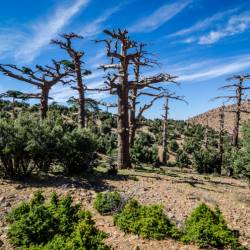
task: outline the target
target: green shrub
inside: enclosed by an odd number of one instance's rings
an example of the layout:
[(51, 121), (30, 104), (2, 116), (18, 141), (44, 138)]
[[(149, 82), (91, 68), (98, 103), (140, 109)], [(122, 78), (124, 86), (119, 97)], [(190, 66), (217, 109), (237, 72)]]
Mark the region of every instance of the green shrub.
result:
[(229, 158), (230, 159), (234, 169), (234, 173), (239, 176), (241, 176), (247, 179), (250, 184), (250, 122), (246, 122), (248, 123), (245, 123), (242, 129), (242, 148), (239, 150), (230, 152), (230, 157), (227, 157), (227, 159)]
[(173, 152), (177, 152), (177, 151), (179, 148), (179, 146), (177, 142), (175, 141), (177, 140), (172, 140), (169, 145), (170, 150)]
[(94, 203), (94, 207), (99, 213), (103, 214), (110, 213), (116, 211), (121, 203), (122, 200), (120, 194), (117, 192), (101, 192), (103, 193), (98, 193), (95, 199)]
[(202, 149), (194, 153), (193, 158), (193, 160), (194, 166), (198, 173), (211, 173), (215, 172), (218, 168), (220, 164), (220, 159), (219, 154), (215, 151), (204, 149)]
[(97, 151), (104, 154), (110, 154), (117, 146), (117, 135), (113, 133), (111, 133), (109, 134), (99, 135), (98, 140), (97, 138), (98, 144)]
[(231, 246), (232, 249), (239, 250), (244, 248), (240, 246), (236, 237), (234, 236), (233, 231), (228, 228), (223, 216), (218, 207), (215, 208), (215, 210), (211, 210), (207, 205), (203, 203), (203, 204), (199, 205), (185, 221), (184, 234), (181, 240), (186, 243), (195, 243), (201, 247), (207, 247), (211, 246), (216, 247), (220, 247)]
[(36, 192), (34, 198), (29, 202), (24, 202), (8, 214), (7, 220), (10, 224), (8, 232), (8, 237), (11, 244), (22, 249), (39, 249), (43, 250), (60, 249), (94, 249), (109, 249), (104, 245), (103, 240), (106, 235), (95, 228), (94, 223), (91, 218), (91, 214), (87, 211), (81, 211), (79, 205), (72, 205), (72, 198), (69, 196), (59, 199), (56, 194), (53, 194), (50, 201), (46, 202), (41, 192)]
[(191, 154), (195, 153), (195, 152), (200, 150), (201, 146), (200, 140), (195, 137), (186, 137), (184, 141), (183, 148), (183, 149), (187, 154)]
[(135, 138), (134, 144), (131, 150), (131, 155), (132, 161), (136, 162), (147, 163), (153, 163), (158, 162), (158, 149), (156, 145), (155, 144), (155, 140), (153, 136), (151, 134), (143, 132), (140, 132)]
[(53, 165), (59, 165), (63, 167), (65, 173), (70, 173), (83, 172), (90, 167), (97, 146), (92, 134), (86, 130), (77, 128), (74, 125), (65, 123), (62, 118), (56, 115), (47, 118), (41, 121), (38, 117), (32, 114), (21, 114), (15, 119), (1, 119), (0, 124), (0, 175), (1, 175), (7, 178), (18, 178), (29, 175), (33, 172), (38, 172), (40, 171), (47, 172), (51, 170)]
[(95, 150), (97, 145), (92, 134), (85, 129), (75, 128), (74, 130), (66, 132), (63, 137), (58, 152), (60, 152), (60, 156), (58, 158), (59, 163), (63, 165), (65, 172), (71, 174), (80, 173), (84, 173), (84, 171), (91, 167), (91, 163), (95, 157)]
[(110, 134), (112, 129), (112, 125), (110, 121), (112, 121), (108, 119), (104, 121), (103, 121), (100, 128), (101, 132), (103, 135), (108, 134)]
[(182, 150), (180, 148), (177, 152), (176, 157), (176, 165), (181, 168), (186, 167), (187, 167), (191, 164), (191, 160), (190, 162), (188, 155)]
[(156, 239), (162, 239), (168, 237), (178, 238), (179, 234), (178, 230), (176, 228), (170, 221), (164, 213), (163, 207), (159, 205), (143, 206), (139, 204), (136, 200), (130, 200), (125, 206), (121, 213), (114, 215), (114, 223), (123, 231), (127, 233), (132, 233), (141, 235), (143, 238)]

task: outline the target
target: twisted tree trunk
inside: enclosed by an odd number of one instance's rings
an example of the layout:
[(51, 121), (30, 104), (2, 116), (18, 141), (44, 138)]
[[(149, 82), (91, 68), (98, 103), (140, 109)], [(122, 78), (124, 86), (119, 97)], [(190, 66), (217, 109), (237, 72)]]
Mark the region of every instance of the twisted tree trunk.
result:
[(81, 64), (79, 58), (75, 58), (76, 73), (77, 87), (79, 99), (78, 97), (79, 104), (78, 115), (78, 122), (80, 127), (84, 128), (85, 126), (85, 120), (86, 116), (85, 109), (85, 93), (82, 76), (81, 73)]
[(239, 136), (240, 118), (241, 112), (242, 94), (242, 82), (240, 82), (238, 87), (236, 91), (236, 97), (237, 101), (235, 114), (235, 118), (233, 134), (233, 146), (237, 148), (239, 147)]
[(40, 108), (40, 114), (42, 119), (45, 119), (47, 117), (48, 107), (48, 103), (50, 87), (46, 86), (42, 86), (44, 87), (41, 87), (41, 91)]
[(224, 111), (225, 109), (224, 104), (220, 109), (220, 123), (219, 140), (219, 154), (220, 160), (219, 164), (217, 168), (217, 173), (220, 174), (221, 174), (222, 169), (223, 165), (224, 148), (224, 118), (225, 116)]
[[(121, 76), (119, 80), (120, 80), (120, 85), (117, 90), (118, 98), (118, 116), (117, 120), (118, 138), (118, 151), (117, 162), (118, 168), (122, 169), (131, 168), (130, 155), (129, 151), (130, 147), (129, 140), (129, 121), (128, 117), (129, 107), (128, 99), (129, 89), (127, 69), (128, 65), (123, 63), (120, 63), (120, 67), (119, 74)], [(125, 51), (122, 46), (122, 53), (125, 57)]]
[(130, 106), (131, 104), (129, 115), (129, 119), (130, 135), (130, 147), (133, 147), (134, 143), (135, 134), (137, 125), (136, 116), (136, 103), (137, 89), (135, 88), (131, 90), (131, 97), (132, 95), (131, 102)]
[(169, 101), (167, 97), (166, 96), (165, 108), (164, 106), (165, 111), (163, 124), (163, 145), (162, 143), (163, 151), (162, 160), (165, 165), (167, 162), (167, 157), (168, 149), (167, 151), (168, 140), (167, 136), (168, 130), (168, 109), (169, 109), (168, 105), (168, 101)]

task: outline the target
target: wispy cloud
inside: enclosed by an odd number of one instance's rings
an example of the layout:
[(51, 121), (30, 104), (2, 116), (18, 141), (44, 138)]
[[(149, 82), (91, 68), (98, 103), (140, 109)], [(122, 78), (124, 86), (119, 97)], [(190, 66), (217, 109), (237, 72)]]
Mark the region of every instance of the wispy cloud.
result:
[(230, 57), (219, 60), (220, 59), (203, 61), (200, 65), (196, 62), (192, 64), (178, 68), (172, 68), (171, 71), (179, 76), (178, 80), (181, 82), (195, 82), (199, 81), (200, 82), (208, 80), (215, 79), (219, 77), (225, 76), (225, 77), (250, 69), (250, 54), (245, 54), (247, 55), (243, 55), (235, 57)]
[(96, 19), (92, 22), (91, 22), (84, 26), (82, 30), (81, 29), (80, 34), (84, 36), (85, 37), (90, 37), (94, 36), (98, 34), (102, 31), (103, 27), (103, 23), (110, 17), (121, 9), (124, 4), (123, 3), (119, 5), (106, 11)]
[(11, 55), (16, 48), (17, 47), (19, 47), (25, 39), (25, 33), (23, 33), (15, 29), (9, 28), (0, 28), (0, 59), (4, 58)]
[[(55, 85), (51, 92), (51, 97), (54, 99), (51, 101), (55, 100), (60, 103), (64, 103), (65, 104), (66, 102), (71, 96), (78, 97), (78, 95), (77, 91), (73, 89), (68, 85)], [(85, 82), (86, 85), (91, 89), (105, 87), (104, 78), (103, 78), (105, 74), (102, 70), (95, 70), (91, 75), (86, 77)], [(86, 96), (87, 94), (87, 97), (99, 100), (108, 98), (111, 94), (108, 92), (87, 91)]]
[(224, 26), (216, 30), (212, 30), (207, 34), (202, 36), (198, 38), (198, 43), (202, 45), (207, 44), (213, 44), (226, 37), (231, 36), (242, 33), (249, 29), (250, 27), (250, 12), (246, 12), (237, 16), (232, 16)]
[(199, 32), (209, 27), (216, 22), (219, 21), (229, 15), (236, 12), (238, 9), (236, 8), (234, 9), (230, 9), (226, 11), (217, 13), (203, 20), (196, 23), (192, 26), (188, 28), (180, 30), (166, 37), (174, 37), (187, 35), (193, 33), (197, 31)]
[(171, 19), (181, 12), (184, 9), (193, 1), (189, 0), (180, 0), (182, 1), (178, 1), (171, 4), (167, 4), (162, 6), (156, 10), (149, 16), (141, 19), (133, 25), (128, 29), (131, 32), (149, 32), (153, 31), (157, 29)]
[[(51, 101), (55, 100), (60, 103), (61, 103), (65, 104), (70, 97), (73, 96), (77, 98), (78, 96), (77, 92), (73, 89), (68, 86), (60, 85), (58, 85), (54, 87), (51, 92), (51, 97), (54, 99)], [(92, 98), (98, 100), (102, 100), (107, 98), (111, 96), (110, 95), (109, 92), (98, 92), (88, 91), (87, 93), (87, 97), (90, 98)], [(90, 88), (94, 88), (103, 87), (104, 85), (102, 81), (97, 80), (88, 84), (89, 89)]]
[(57, 35), (71, 20), (82, 8), (86, 7), (90, 0), (76, 0), (71, 6), (65, 5), (61, 5), (51, 14), (47, 20), (42, 20), (37, 23), (33, 26), (33, 32), (32, 36), (27, 38), (25, 43), (18, 49), (15, 55), (15, 59), (19, 61), (28, 62), (32, 62), (39, 54), (44, 47), (49, 44), (49, 41)]

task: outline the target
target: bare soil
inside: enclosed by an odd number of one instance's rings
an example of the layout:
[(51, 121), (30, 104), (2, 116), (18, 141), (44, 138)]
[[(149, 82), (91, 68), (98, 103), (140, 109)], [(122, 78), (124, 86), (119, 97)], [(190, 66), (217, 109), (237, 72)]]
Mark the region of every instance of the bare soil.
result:
[(39, 189), (43, 190), (45, 195), (48, 196), (54, 191), (62, 195), (71, 194), (75, 202), (81, 203), (83, 208), (87, 209), (92, 211), (94, 219), (98, 228), (110, 234), (106, 241), (113, 249), (130, 250), (138, 249), (143, 250), (194, 250), (199, 248), (193, 245), (184, 245), (173, 240), (169, 239), (158, 241), (146, 240), (141, 238), (136, 235), (127, 235), (122, 232), (113, 225), (113, 221), (111, 216), (101, 216), (94, 210), (92, 204), (97, 192), (108, 190), (116, 190), (127, 196), (133, 194), (135, 198), (144, 204), (151, 204), (155, 203), (164, 205), (166, 213), (175, 222), (178, 227), (182, 226), (185, 219), (198, 204), (205, 202), (213, 208), (217, 203), (231, 228), (238, 231), (240, 235), (240, 241), (245, 247), (250, 247), (250, 190), (248, 184), (243, 181), (224, 177), (208, 176), (200, 175), (189, 172), (185, 173), (175, 169), (169, 169), (161, 174), (149, 171), (140, 170), (120, 171), (119, 176), (113, 178), (104, 174), (94, 175), (88, 178), (66, 178), (53, 176), (49, 177), (17, 182), (0, 180), (0, 244), (0, 249), (13, 249), (8, 243), (6, 237), (7, 226), (4, 219), (6, 213), (14, 206), (24, 200), (30, 199), (35, 191)]

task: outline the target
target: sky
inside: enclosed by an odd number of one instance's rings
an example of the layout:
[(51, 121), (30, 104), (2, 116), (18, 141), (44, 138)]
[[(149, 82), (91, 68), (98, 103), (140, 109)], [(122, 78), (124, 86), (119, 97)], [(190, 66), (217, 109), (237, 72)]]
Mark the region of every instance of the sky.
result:
[[(92, 70), (92, 75), (85, 79), (86, 85), (93, 87), (102, 86), (104, 73), (97, 67), (106, 62), (104, 44), (97, 44), (92, 40), (106, 38), (102, 31), (106, 29), (126, 28), (133, 40), (146, 43), (148, 51), (153, 53), (154, 58), (159, 62), (159, 66), (145, 70), (145, 76), (160, 73), (168, 73), (176, 76), (180, 86), (176, 87), (171, 84), (161, 84), (180, 95), (184, 95), (189, 105), (174, 101), (170, 101), (170, 117), (176, 119), (186, 119), (221, 105), (219, 101), (211, 103), (210, 99), (223, 93), (216, 90), (225, 83), (227, 78), (235, 74), (250, 73), (250, 0), (159, 0), (155, 1), (149, 0), (49, 0), (38, 1), (30, 0), (10, 0), (2, 1), (0, 11), (0, 63), (11, 63), (20, 66), (33, 67), (37, 64), (43, 65), (50, 63), (52, 58), (57, 59), (67, 59), (67, 55), (55, 46), (50, 44), (50, 40), (68, 32), (74, 32), (82, 35), (85, 39), (75, 45), (78, 48), (85, 51), (85, 68)], [(18, 90), (26, 92), (38, 92), (31, 85), (8, 78), (0, 73), (0, 93), (9, 90)], [(65, 104), (67, 99), (77, 93), (68, 86), (58, 85), (52, 89), (51, 96), (57, 102)], [(163, 113), (163, 100), (159, 100), (145, 115), (150, 118), (160, 118)], [(109, 102), (115, 102), (114, 97), (103, 93), (88, 93), (89, 97)], [(144, 96), (142, 103), (148, 101)]]

